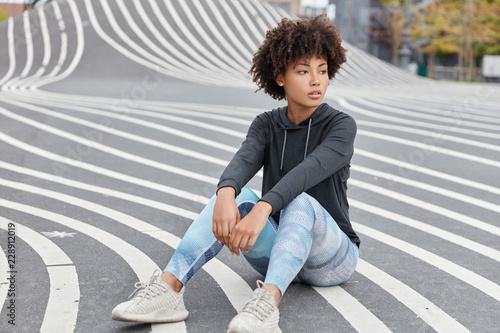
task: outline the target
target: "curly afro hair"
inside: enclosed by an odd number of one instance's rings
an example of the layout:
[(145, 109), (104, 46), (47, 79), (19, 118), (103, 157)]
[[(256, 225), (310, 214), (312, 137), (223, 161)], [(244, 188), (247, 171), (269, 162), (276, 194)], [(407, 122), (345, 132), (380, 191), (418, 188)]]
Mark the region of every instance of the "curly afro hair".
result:
[(323, 14), (306, 19), (292, 20), (285, 18), (274, 28), (267, 31), (265, 40), (254, 55), (253, 64), (249, 72), (253, 76), (253, 80), (258, 86), (257, 91), (262, 89), (274, 99), (281, 100), (286, 97), (284, 89), (275, 82), (279, 74), (284, 74), (288, 64), (293, 61), (296, 65), (301, 58), (309, 59), (315, 56), (323, 57), (327, 62), (329, 79), (332, 79), (346, 60), (345, 54), (347, 50), (341, 46), (342, 38), (334, 23)]

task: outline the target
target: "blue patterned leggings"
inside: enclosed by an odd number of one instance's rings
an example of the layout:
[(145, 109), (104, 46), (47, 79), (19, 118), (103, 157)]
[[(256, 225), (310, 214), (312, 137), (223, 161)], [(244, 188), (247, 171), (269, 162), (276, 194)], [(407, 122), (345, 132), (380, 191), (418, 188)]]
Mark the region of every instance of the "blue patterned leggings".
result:
[[(316, 286), (331, 286), (343, 283), (353, 274), (359, 257), (358, 247), (340, 229), (328, 212), (312, 197), (305, 193), (298, 196), (281, 211), (279, 227), (271, 217), (258, 238), (252, 250), (242, 254), (256, 271), (265, 276), (265, 282), (277, 286), (283, 294), (291, 282), (301, 282)], [(187, 231), (177, 249), (164, 270), (171, 273), (184, 284), (207, 262), (211, 259), (221, 250), (224, 245), (218, 243), (212, 231), (212, 216), (216, 197), (214, 196)], [(258, 200), (257, 195), (246, 186), (236, 200), (242, 218), (248, 214)]]

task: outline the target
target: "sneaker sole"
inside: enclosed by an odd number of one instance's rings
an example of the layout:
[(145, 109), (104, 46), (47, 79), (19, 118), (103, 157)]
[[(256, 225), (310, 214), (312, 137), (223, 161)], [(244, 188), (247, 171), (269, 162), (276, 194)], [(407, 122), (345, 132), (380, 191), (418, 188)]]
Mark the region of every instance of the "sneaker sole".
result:
[(151, 323), (168, 322), (177, 322), (185, 320), (188, 316), (189, 312), (186, 310), (176, 311), (168, 309), (160, 309), (148, 314), (138, 315), (134, 315), (130, 314), (126, 315), (122, 315), (113, 313), (112, 314), (111, 318), (116, 321), (135, 322)]

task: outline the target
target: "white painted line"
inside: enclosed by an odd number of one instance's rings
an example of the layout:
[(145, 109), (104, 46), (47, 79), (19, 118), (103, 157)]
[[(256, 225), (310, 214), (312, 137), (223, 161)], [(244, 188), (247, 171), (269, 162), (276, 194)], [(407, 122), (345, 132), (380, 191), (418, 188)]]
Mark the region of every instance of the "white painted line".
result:
[[(117, 107), (113, 108), (115, 112), (102, 111), (90, 108), (70, 105), (66, 104), (65, 108), (77, 111), (101, 116), (111, 118), (156, 130), (173, 135), (195, 142), (199, 144), (204, 144), (219, 149), (234, 153), (237, 151), (237, 145), (234, 146), (223, 144), (208, 138), (195, 135), (167, 126), (158, 124), (157, 122), (147, 121), (129, 116), (125, 114), (132, 114), (152, 117), (190, 125), (228, 135), (241, 139), (245, 139), (245, 133), (227, 129), (223, 127), (209, 124), (180, 117), (172, 116), (141, 110), (136, 111), (121, 107)], [(56, 112), (49, 109), (34, 106), (33, 104), (45, 105), (55, 107), (60, 106), (60, 102), (47, 102), (39, 100), (34, 103), (28, 100), (34, 96), (28, 97), (24, 95), (20, 99), (17, 95), (15, 99), (1, 97), (1, 99), (8, 103), (20, 106), (30, 110), (76, 123), (86, 126), (96, 128), (100, 131), (107, 132), (124, 137), (133, 138), (137, 141), (141, 142), (141, 137), (133, 135), (123, 131), (115, 130), (110, 126), (106, 126), (71, 116), (61, 112)], [(166, 146), (170, 146), (169, 150), (175, 149), (180, 150), (176, 146), (164, 144)], [(117, 113), (122, 110), (125, 113)], [(23, 99), (26, 103), (19, 101)]]
[[(102, 230), (72, 218), (37, 208), (1, 199), (0, 200), (0, 206), (2, 206), (46, 219), (73, 229), (94, 239), (108, 247), (124, 259), (134, 271), (140, 281), (146, 281), (149, 279), (151, 272), (159, 268), (149, 257), (135, 247), (115, 236)], [(180, 322), (167, 327), (181, 328), (180, 332), (185, 332), (185, 322)], [(155, 332), (168, 332), (163, 324), (159, 329), (154, 329)], [(55, 330), (49, 326), (45, 333), (59, 332), (61, 330)]]
[[(198, 38), (204, 41), (213, 51), (216, 54), (210, 57), (210, 58), (217, 63), (225, 63), (229, 65), (229, 70), (233, 73), (241, 75), (242, 73), (246, 73), (248, 69), (235, 61), (231, 57), (227, 57), (225, 52), (217, 45), (207, 33), (205, 28), (200, 24), (192, 12), (183, 2), (179, 2), (179, 5), (183, 6), (183, 14), (187, 16), (190, 26), (194, 28), (199, 36)], [(177, 27), (180, 29), (187, 40), (202, 53), (210, 54), (212, 53), (201, 45), (198, 39), (192, 34), (190, 30), (185, 24), (170, 0), (164, 0), (165, 6), (174, 20)], [(153, 0), (150, 0), (150, 4), (154, 10), (159, 10), (158, 6), (153, 4)], [(167, 20), (162, 16), (161, 22)]]
[[(225, 40), (229, 39), (233, 44), (231, 48), (234, 51), (239, 51), (246, 57), (248, 64), (248, 68), (252, 67), (250, 60), (252, 58), (252, 54), (257, 50), (258, 46), (251, 40), (246, 31), (240, 23), (235, 17), (234, 14), (224, 1), (220, 1), (219, 3), (225, 11), (225, 15), (218, 9), (213, 0), (204, 0), (212, 12), (214, 18), (227, 36)], [(234, 29), (230, 28), (226, 21), (226, 17), (228, 17), (234, 26), (238, 35), (236, 35)], [(246, 45), (241, 42), (241, 39), (245, 41)]]
[(449, 141), (456, 142), (482, 148), (496, 151), (500, 151), (500, 146), (479, 141), (463, 138), (456, 136), (448, 135), (441, 133), (418, 129), (400, 125), (394, 125), (385, 123), (371, 122), (373, 121), (356, 120), (358, 125), (380, 128), (383, 128), (401, 132), (418, 134), (424, 136), (423, 140), (429, 140), (437, 144), (441, 141)]
[(500, 251), (494, 249), (466, 238), (447, 231), (408, 217), (371, 205), (359, 201), (349, 197), (349, 204), (353, 207), (363, 210), (372, 214), (378, 215), (404, 225), (429, 234), (470, 250), (497, 261), (500, 262)]
[[(8, 230), (8, 223), (14, 223), (16, 230), (16, 237), (21, 239), (29, 245), (40, 257), (48, 268), (50, 289), (48, 301), (42, 323), (40, 332), (44, 333), (63, 332), (73, 332), (76, 324), (79, 306), (80, 294), (78, 276), (74, 265), (70, 258), (66, 255), (64, 251), (53, 242), (35, 231), (19, 223), (0, 217), (0, 229)], [(68, 265), (66, 266), (56, 266), (58, 265)]]
[(51, 56), (51, 45), (50, 34), (48, 30), (47, 22), (45, 12), (45, 6), (38, 8), (38, 12), (40, 19), (40, 26), (41, 28), (44, 48), (44, 56), (42, 60), (42, 68), (48, 66)]
[(440, 178), (445, 180), (491, 193), (500, 195), (500, 188), (484, 184), (471, 180), (451, 175), (441, 172), (406, 162), (401, 160), (397, 160), (393, 158), (384, 156), (379, 154), (376, 154), (366, 150), (356, 148), (354, 154), (366, 157), (389, 164), (395, 165), (401, 169), (400, 174), (408, 174), (412, 172), (419, 172), (433, 177)]
[[(81, 199), (53, 191), (43, 189), (29, 185), (0, 179), (0, 185), (44, 196), (83, 208), (101, 215), (121, 223), (133, 229), (146, 234), (161, 241), (174, 248), (176, 248), (180, 242), (180, 238), (143, 221), (115, 210)], [(36, 208), (14, 203), (0, 199), (0, 206), (4, 206), (22, 211), (21, 207), (29, 207), (24, 212), (45, 218), (61, 224), (65, 217), (68, 221), (67, 226), (86, 234), (96, 239), (110, 248), (125, 259), (130, 263), (124, 255), (127, 247), (131, 247), (136, 250), (129, 252), (132, 258), (141, 256), (137, 253), (143, 254), (129, 244), (124, 242), (108, 233), (94, 227), (61, 215), (41, 210)], [(228, 267), (215, 258), (202, 267), (209, 274), (210, 274), (222, 289), (236, 310), (240, 310), (251, 295), (253, 291), (242, 278)], [(160, 324), (155, 328), (154, 332), (163, 332), (159, 329), (171, 329), (172, 325), (164, 325)], [(136, 269), (132, 267), (141, 281), (147, 278), (143, 275), (138, 274), (140, 267)], [(99, 230), (103, 235), (97, 238), (96, 231), (91, 230)], [(176, 325), (182, 328), (183, 323), (179, 323)], [(145, 264), (149, 264), (150, 258), (147, 259)], [(150, 272), (155, 269), (150, 269), (145, 272)], [(109, 240), (105, 238), (111, 238), (111, 244)], [(55, 215), (59, 219), (54, 219)]]
[[(30, 169), (0, 161), (0, 167), (15, 172), (46, 180), (67, 186), (84, 190), (96, 193), (103, 195), (117, 198), (139, 204), (163, 211), (192, 220), (196, 219), (198, 213), (163, 203), (123, 192), (122, 192), (84, 183), (42, 172)], [(209, 198), (205, 198), (204, 201), (208, 202)]]
[[(227, 31), (228, 36), (235, 45), (231, 45), (228, 40), (217, 28), (213, 22), (212, 19), (205, 10), (199, 0), (193, 0), (190, 2), (194, 5), (206, 26), (212, 33), (217, 41), (225, 48), (226, 57), (231, 57), (241, 65), (247, 72), (251, 66), (250, 60), (252, 55), (248, 56), (249, 51), (245, 52), (245, 56), (243, 56), (236, 50), (234, 46), (238, 46), (243, 53), (245, 47), (238, 41), (240, 40), (235, 39), (234, 35)], [(186, 15), (190, 10), (186, 2), (181, 1), (179, 3), (185, 12)], [(247, 76), (249, 82), (251, 82), (249, 76)], [(209, 1), (205, 0), (205, 3), (210, 3)], [(206, 39), (205, 42), (210, 43)]]
[(127, 175), (97, 166), (58, 155), (42, 149), (29, 145), (21, 141), (0, 132), (0, 140), (12, 145), (18, 148), (54, 161), (58, 163), (53, 163), (54, 172), (57, 174), (63, 174), (72, 168), (66, 168), (66, 166), (79, 168), (123, 181), (174, 195), (186, 199), (206, 204), (206, 198), (201, 197), (198, 195), (150, 181)]
[(26, 77), (29, 73), (32, 67), (33, 63), (34, 52), (33, 47), (33, 43), (29, 15), (29, 11), (24, 11), (23, 14), (24, 31), (26, 44), (26, 63), (24, 68), (20, 75), (21, 79), (22, 78)]
[(14, 40), (14, 30), (13, 19), (14, 18), (10, 17), (7, 22), (8, 27), (7, 28), (8, 47), (9, 61), (9, 65), (8, 69), (3, 78), (0, 79), (0, 86), (1, 90), (4, 90), (3, 84), (10, 79), (15, 69), (16, 65), (16, 60)]
[(395, 200), (400, 201), (443, 216), (448, 218), (465, 224), (485, 231), (497, 236), (500, 236), (500, 228), (482, 221), (456, 212), (409, 196), (396, 192), (388, 190), (382, 187), (371, 184), (351, 178), (349, 180), (349, 184), (382, 195), (386, 196)]
[(497, 284), (473, 272), (435, 254), (409, 243), (381, 232), (375, 229), (352, 221), (354, 229), (358, 232), (399, 250), (415, 257), (441, 270), (481, 291), (487, 295), (499, 301), (500, 301), (500, 286)]
[(370, 279), (416, 314), (429, 325), (438, 332), (451, 332), (456, 333), (471, 332), (434, 304), (411, 288), (395, 278), (365, 261), (361, 259), (358, 262), (356, 271)]
[(50, 281), (50, 291), (49, 298), (42, 324), (40, 329), (40, 333), (66, 332), (73, 332), (76, 326), (78, 307), (77, 299), (80, 300), (80, 292), (78, 284), (78, 278), (76, 270), (74, 266), (54, 266), (52, 267), (47, 267)]
[[(169, 52), (178, 59), (173, 61), (179, 63), (177, 67), (182, 67), (186, 66), (188, 68), (192, 66), (194, 70), (198, 70), (204, 72), (208, 75), (219, 78), (223, 80), (232, 80), (231, 74), (225, 69), (218, 66), (219, 64), (213, 67), (209, 68), (205, 62), (210, 58), (206, 57), (207, 53), (199, 53), (194, 50), (177, 35), (174, 28), (165, 29), (163, 33), (173, 37), (180, 48), (187, 48), (186, 52), (181, 52), (176, 46), (172, 45), (156, 27), (151, 20), (151, 19), (144, 9), (140, 0), (134, 0), (135, 9), (150, 32), (150, 35), (154, 36), (159, 43), (166, 51), (161, 48), (154, 42), (148, 38), (146, 33), (142, 32), (135, 22), (131, 24), (135, 26), (134, 30), (143, 37), (141, 39), (146, 42), (150, 48), (154, 50), (159, 55), (165, 58), (170, 58)], [(155, 13), (155, 15), (163, 18), (163, 21), (166, 21), (165, 17), (161, 15), (161, 11)], [(124, 5), (123, 8), (129, 13), (125, 14), (131, 17), (129, 12)], [(158, 6), (156, 2), (154, 2), (154, 6)], [(121, 2), (118, 2), (122, 7)], [(165, 23), (169, 26), (168, 22)]]
[(430, 143), (418, 142), (378, 133), (360, 129), (357, 130), (358, 135), (362, 135), (386, 141), (417, 148), (421, 150), (428, 151), (431, 153), (438, 153), (455, 157), (471, 161), (476, 163), (480, 163), (491, 166), (495, 167), (500, 168), (500, 162), (479, 156), (470, 154), (468, 154), (453, 150), (439, 147), (434, 144)]
[(400, 174), (408, 174), (412, 172), (417, 172), (459, 184), (477, 189), (495, 194), (500, 195), (500, 188), (481, 183), (463, 178), (451, 175), (441, 172), (413, 164), (400, 160), (395, 159), (378, 154), (365, 150), (356, 148), (354, 154), (362, 156), (376, 160), (393, 165), (399, 167), (401, 171)]
[(383, 99), (379, 97), (364, 97), (365, 100), (376, 102), (377, 104), (384, 105), (389, 105), (393, 107), (401, 108), (403, 109), (411, 107), (411, 111), (421, 111), (437, 115), (441, 117), (448, 117), (452, 119), (461, 119), (459, 118), (470, 119), (491, 123), (500, 123), (500, 119), (494, 117), (488, 116), (484, 116), (477, 114), (477, 111), (473, 110), (467, 113), (461, 112), (457, 109), (455, 109), (451, 106), (444, 107), (436, 104), (432, 107), (426, 106), (421, 104), (417, 104), (413, 101), (399, 101), (396, 99), (391, 99), (389, 98)]
[[(183, 176), (189, 178), (215, 185), (218, 183), (218, 179), (213, 177), (207, 176), (163, 163), (157, 162), (153, 160), (128, 153), (124, 151), (104, 145), (96, 141), (87, 139), (45, 124), (40, 123), (29, 118), (21, 116), (0, 107), (0, 113), (10, 118), (47, 132), (75, 142), (92, 149), (96, 149), (123, 159), (138, 163)], [(33, 106), (27, 106), (28, 108), (35, 109)], [(12, 102), (13, 104), (17, 104), (17, 102)], [(47, 110), (46, 112), (51, 112)]]
[(469, 121), (467, 120), (449, 117), (432, 115), (420, 112), (411, 111), (392, 106), (369, 101), (363, 98), (355, 97), (351, 97), (353, 101), (366, 106), (370, 108), (381, 109), (388, 112), (407, 117), (419, 118), (428, 121), (434, 121), (438, 122), (447, 123), (454, 127), (463, 126), (473, 127), (485, 130), (487, 129), (497, 133), (500, 132), (500, 126), (496, 125)]
[(337, 310), (352, 326), (358, 333), (387, 333), (392, 331), (379, 319), (356, 299), (347, 292), (341, 286), (334, 286), (332, 287), (311, 287), (315, 290)]
[(364, 115), (375, 118), (393, 122), (400, 123), (406, 125), (410, 125), (422, 127), (427, 129), (432, 128), (441, 131), (453, 132), (461, 134), (472, 135), (482, 137), (486, 137), (498, 139), (500, 138), (499, 134), (467, 129), (465, 128), (460, 128), (456, 126), (443, 125), (420, 121), (416, 121), (399, 117), (385, 115), (378, 112), (369, 111), (368, 109), (361, 108), (353, 105), (349, 103), (346, 99), (341, 97), (330, 95), (329, 97), (335, 100), (344, 108), (358, 113)]
[(431, 192), (457, 200), (472, 205), (493, 211), (494, 212), (500, 213), (500, 205), (495, 204), (460, 193), (426, 183), (416, 181), (376, 170), (372, 168), (369, 168), (358, 165), (352, 165), (351, 170), (371, 175), (380, 178), (414, 187), (422, 190)]
[[(30, 86), (30, 90), (36, 90), (38, 87), (64, 79), (72, 73), (78, 65), (82, 56), (84, 48), (84, 40), (83, 25), (80, 14), (74, 0), (67, 0), (75, 23), (76, 39), (77, 40), (75, 53), (71, 61), (65, 70), (57, 76), (55, 74), (59, 72), (66, 60), (68, 48), (68, 44), (67, 35), (65, 31), (65, 26), (62, 14), (60, 20), (58, 20), (59, 26), (62, 32), (61, 35), (62, 40), (61, 51), (58, 63), (51, 73)], [(51, 3), (54, 8), (55, 14), (59, 16), (60, 9), (56, 1)]]

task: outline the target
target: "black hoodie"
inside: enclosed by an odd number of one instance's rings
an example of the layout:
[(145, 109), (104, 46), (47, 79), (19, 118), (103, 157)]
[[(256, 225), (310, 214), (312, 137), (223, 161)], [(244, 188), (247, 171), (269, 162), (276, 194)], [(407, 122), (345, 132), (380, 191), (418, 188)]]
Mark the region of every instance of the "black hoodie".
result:
[(237, 196), (249, 180), (264, 166), (264, 171), (262, 187), (262, 201), (268, 202), (273, 208), (272, 214), (279, 223), (279, 217), (277, 213), (301, 193), (305, 192), (312, 196), (326, 209), (349, 238), (359, 246), (360, 240), (352, 228), (349, 218), (349, 208), (346, 193), (350, 169), (350, 162), (353, 152), (353, 145), (357, 127), (353, 118), (323, 103), (315, 111), (309, 118), (297, 125), (287, 117), (287, 106), (257, 115), (250, 126), (245, 140), (221, 176), (218, 188), (229, 186), (234, 187)]

